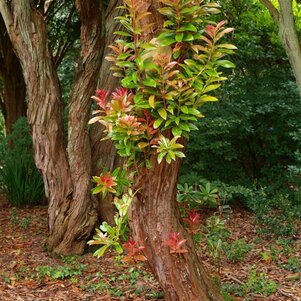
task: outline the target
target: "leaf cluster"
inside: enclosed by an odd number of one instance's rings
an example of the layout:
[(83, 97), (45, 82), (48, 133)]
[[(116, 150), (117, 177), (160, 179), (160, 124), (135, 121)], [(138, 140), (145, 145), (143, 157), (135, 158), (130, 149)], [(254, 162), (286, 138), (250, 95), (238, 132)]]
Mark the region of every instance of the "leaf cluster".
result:
[(110, 226), (107, 222), (103, 222), (97, 230), (96, 228), (96, 234), (92, 237), (94, 238), (86, 243), (92, 245), (98, 245), (102, 246), (94, 252), (94, 256), (101, 257), (105, 253), (108, 248), (114, 248), (116, 252), (120, 254), (123, 253), (123, 248), (120, 240), (126, 238), (126, 234), (128, 231), (128, 221), (127, 212), (133, 197), (132, 191), (130, 189), (127, 194), (123, 194), (121, 198), (115, 198), (114, 203), (117, 211), (114, 217), (115, 226)]
[(122, 86), (128, 90), (122, 92), (118, 90), (112, 94), (111, 99), (103, 109), (94, 112), (97, 117), (92, 119), (92, 122), (98, 121), (104, 124), (109, 138), (115, 141), (119, 154), (136, 160), (147, 159), (157, 149), (159, 163), (165, 158), (169, 163), (179, 157), (184, 157), (184, 153), (179, 150), (182, 146), (176, 143), (177, 137), (183, 136), (188, 139), (190, 131), (198, 129), (195, 124), (199, 117), (203, 117), (199, 109), (204, 103), (218, 100), (212, 94), (226, 78), (222, 76), (221, 67), (230, 68), (234, 66), (230, 61), (223, 59), (225, 55), (231, 54), (236, 47), (222, 41), (224, 36), (233, 30), (233, 28), (224, 28), (225, 22), (214, 23), (209, 21), (211, 15), (218, 12), (218, 5), (214, 3), (193, 2), (185, 0), (173, 1), (161, 0), (163, 7), (158, 10), (165, 18), (162, 31), (150, 41), (146, 43), (143, 35), (153, 24), (141, 21), (148, 18), (149, 12), (145, 11), (142, 3), (138, 1), (124, 1), (122, 8), (126, 10), (126, 15), (117, 17), (117, 21), (123, 25), (124, 30), (115, 33), (121, 37), (111, 46), (112, 52), (106, 59), (115, 63), (112, 67), (115, 76), (120, 77)]

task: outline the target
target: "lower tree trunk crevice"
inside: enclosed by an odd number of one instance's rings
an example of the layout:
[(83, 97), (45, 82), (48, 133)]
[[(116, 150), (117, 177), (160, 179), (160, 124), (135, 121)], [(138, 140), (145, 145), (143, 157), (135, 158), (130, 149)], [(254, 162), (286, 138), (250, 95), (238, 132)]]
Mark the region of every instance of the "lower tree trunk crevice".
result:
[[(129, 218), (133, 237), (140, 245), (146, 246), (145, 253), (149, 263), (158, 279), (165, 293), (166, 299), (171, 301), (205, 301), (213, 300), (218, 301), (223, 300), (218, 290), (211, 284), (201, 263), (197, 255), (192, 241), (181, 222), (180, 215), (176, 198), (176, 187), (180, 165), (180, 161), (173, 162), (170, 166), (165, 161), (159, 165), (154, 157), (152, 161), (153, 165), (151, 169), (140, 170), (137, 176), (135, 185), (140, 188), (130, 208)], [(170, 233), (180, 232), (180, 239), (188, 239), (183, 248), (188, 250), (188, 252), (179, 254), (170, 254), (170, 250), (166, 243), (169, 238)]]

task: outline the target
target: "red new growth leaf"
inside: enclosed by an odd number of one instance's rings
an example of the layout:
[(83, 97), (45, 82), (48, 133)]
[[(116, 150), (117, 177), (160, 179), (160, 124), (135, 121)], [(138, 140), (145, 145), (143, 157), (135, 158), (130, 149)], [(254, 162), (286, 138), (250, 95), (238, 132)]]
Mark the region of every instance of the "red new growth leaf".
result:
[(112, 97), (113, 99), (122, 98), (128, 94), (128, 92), (127, 88), (121, 87), (118, 88), (117, 87), (113, 93), (112, 92)]
[(136, 242), (132, 239), (129, 240), (129, 241), (123, 244), (124, 248), (130, 253), (128, 254), (132, 256), (134, 255), (139, 252), (140, 252), (146, 248), (142, 246), (138, 246)]
[(123, 259), (123, 261), (128, 262), (146, 261), (148, 259), (143, 255), (140, 253), (146, 248), (142, 246), (138, 246), (136, 242), (132, 239), (129, 240), (129, 241), (123, 244), (123, 246), (128, 252), (128, 253)]
[(121, 87), (120, 88), (116, 88), (114, 92), (112, 94), (112, 99), (110, 103), (110, 108), (112, 112), (118, 113), (122, 112), (124, 113), (131, 112), (131, 111), (133, 107), (132, 101), (134, 96), (133, 93), (129, 92), (128, 89)]
[(104, 175), (99, 177), (96, 182), (97, 182), (97, 186), (102, 186), (102, 192), (105, 192), (106, 190), (110, 192), (115, 192), (114, 188), (112, 187), (117, 186), (117, 183), (115, 181), (116, 177), (112, 177), (110, 174), (110, 172), (108, 172)]
[(216, 28), (215, 27), (211, 25), (207, 25), (205, 29), (205, 32), (212, 38), (213, 38), (216, 32)]
[(106, 109), (107, 98), (109, 93), (108, 91), (101, 90), (97, 90), (96, 92), (98, 96), (92, 96), (92, 100), (93, 98), (97, 104), (104, 110)]
[(183, 220), (189, 224), (190, 231), (193, 233), (197, 232), (200, 226), (200, 214), (194, 209), (188, 212), (188, 217), (184, 218)]
[(184, 243), (188, 240), (186, 239), (179, 239), (180, 237), (180, 232), (172, 232), (174, 233), (170, 233), (169, 238), (165, 243), (169, 246), (171, 255), (172, 254), (182, 253), (186, 253), (189, 251), (187, 250), (182, 248)]

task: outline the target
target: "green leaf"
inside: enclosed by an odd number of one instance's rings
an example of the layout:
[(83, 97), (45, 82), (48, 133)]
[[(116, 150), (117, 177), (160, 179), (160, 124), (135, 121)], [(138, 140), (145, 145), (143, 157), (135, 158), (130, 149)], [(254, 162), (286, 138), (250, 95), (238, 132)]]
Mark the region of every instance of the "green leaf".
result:
[(189, 66), (195, 66), (196, 65), (196, 61), (192, 59), (187, 59), (183, 61), (185, 62), (184, 63)]
[(120, 60), (124, 60), (128, 58), (128, 57), (132, 55), (128, 53), (122, 53), (118, 55), (117, 59)]
[(165, 31), (161, 33), (160, 33), (158, 37), (156, 38), (159, 39), (161, 41), (167, 38), (174, 38), (175, 34), (173, 31)]
[(139, 142), (138, 145), (139, 148), (142, 149), (148, 146), (150, 144), (147, 142)]
[(201, 100), (205, 102), (212, 101), (218, 101), (218, 98), (217, 98), (213, 96), (207, 95), (203, 95), (201, 98)]
[(129, 33), (122, 31), (117, 31), (113, 33), (115, 34), (113, 35), (117, 35), (131, 37), (133, 36)]
[(119, 243), (116, 243), (114, 246), (115, 249), (117, 253), (121, 254), (122, 252), (123, 254), (123, 249)]
[(103, 186), (101, 185), (99, 186), (98, 186), (92, 189), (91, 191), (93, 195), (96, 194), (100, 193), (101, 191), (102, 193)]
[(181, 106), (181, 111), (186, 114), (189, 114), (189, 110), (187, 106)]
[(102, 256), (108, 248), (110, 246), (108, 245), (104, 245), (95, 252), (94, 253), (93, 255), (97, 257), (98, 258)]
[(172, 160), (176, 160), (175, 159), (176, 156), (174, 151), (170, 151), (169, 150), (168, 155)]
[(174, 122), (175, 118), (175, 116), (170, 116), (172, 117), (168, 119), (165, 124), (165, 128), (167, 128), (170, 124)]
[(127, 67), (129, 68), (134, 67), (134, 63), (127, 61), (118, 61), (117, 63), (116, 61), (116, 66), (123, 67)]
[(202, 113), (198, 110), (194, 108), (189, 108), (189, 114), (191, 114), (195, 116), (201, 115), (199, 114)]
[(176, 42), (174, 38), (167, 38), (163, 40), (162, 39), (161, 46), (168, 46)]
[(180, 27), (179, 31), (190, 31), (197, 32), (197, 29), (193, 24), (189, 23), (187, 24), (186, 24)]
[(190, 132), (190, 128), (188, 124), (182, 122), (182, 123), (179, 124), (179, 128), (185, 131)]
[(203, 93), (207, 93), (208, 92), (216, 89), (220, 87), (222, 85), (220, 84), (213, 84), (215, 85), (210, 85), (206, 87), (205, 88), (203, 91)]
[(166, 154), (166, 152), (160, 152), (158, 155), (157, 160), (159, 164), (161, 163), (163, 159)]
[(143, 67), (140, 69), (145, 70), (155, 70), (159, 71), (159, 69), (157, 65), (153, 63), (150, 59), (148, 59), (143, 62)]
[(218, 48), (223, 48), (232, 50), (236, 50), (237, 48), (237, 47), (231, 44), (222, 44), (215, 46)]
[(127, 29), (131, 32), (133, 32), (133, 28), (129, 21), (128, 20), (124, 20), (120, 19), (119, 22)]
[(117, 176), (120, 170), (120, 167), (118, 167), (115, 169), (114, 170), (111, 174), (111, 176)]
[(234, 68), (235, 66), (235, 64), (228, 60), (220, 60), (215, 63), (218, 63), (216, 64), (225, 68)]
[(165, 109), (164, 108), (160, 108), (159, 110), (158, 108), (158, 112), (161, 117), (165, 120), (167, 119), (167, 113)]
[(171, 113), (173, 116), (174, 114), (174, 107), (170, 105), (167, 107), (167, 111)]
[(193, 41), (194, 39), (194, 35), (193, 35), (189, 33), (187, 34), (185, 34), (183, 40), (184, 41)]
[(198, 130), (198, 127), (195, 125), (191, 123), (189, 125), (190, 130)]
[(157, 10), (162, 14), (166, 16), (174, 16), (175, 14), (174, 10), (172, 8), (168, 7), (164, 7)]
[(104, 222), (100, 225), (99, 229), (100, 227), (100, 230), (104, 231), (102, 232), (107, 232), (111, 226), (106, 222)]
[(127, 155), (129, 156), (131, 152), (131, 150), (132, 144), (130, 143), (126, 143), (125, 146), (125, 150)]
[(151, 108), (155, 108), (155, 95), (150, 95), (149, 99), (148, 100), (149, 104)]
[(175, 23), (170, 20), (168, 20), (164, 22), (163, 26), (164, 28), (175, 25)]
[(176, 34), (175, 39), (177, 42), (181, 42), (183, 40), (184, 34), (182, 33), (180, 34)]
[(150, 78), (145, 78), (147, 79), (143, 80), (143, 84), (146, 86), (152, 87), (156, 87), (156, 81), (154, 79)]
[(177, 157), (184, 158), (185, 156), (185, 154), (183, 152), (179, 151), (174, 151), (174, 153)]
[(163, 120), (162, 118), (159, 118), (154, 122), (153, 126), (155, 129), (160, 128), (158, 127), (162, 124)]
[(172, 130), (172, 134), (175, 136), (181, 136), (182, 134), (182, 130), (181, 129), (177, 127), (173, 127)]
[(180, 11), (181, 15), (189, 14), (190, 15), (199, 10), (201, 8), (197, 6), (193, 6), (191, 7), (186, 7)]

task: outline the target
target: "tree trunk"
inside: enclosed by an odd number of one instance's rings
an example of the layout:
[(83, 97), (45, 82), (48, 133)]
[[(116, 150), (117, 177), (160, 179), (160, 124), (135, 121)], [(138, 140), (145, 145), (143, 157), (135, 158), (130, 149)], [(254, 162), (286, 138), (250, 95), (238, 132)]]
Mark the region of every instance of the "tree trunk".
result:
[[(59, 254), (82, 253), (86, 244), (86, 240), (89, 236), (95, 225), (97, 220), (97, 211), (95, 199), (91, 199), (90, 189), (91, 169), (91, 156), (90, 139), (88, 125), (91, 109), (91, 97), (95, 92), (100, 65), (101, 52), (102, 52), (101, 42), (103, 38), (101, 31), (103, 19), (100, 12), (100, 2), (92, 0), (77, 0), (76, 7), (81, 19), (81, 54), (78, 63), (76, 78), (73, 87), (69, 103), (68, 126), (68, 155), (71, 180), (73, 184), (72, 201), (66, 199), (64, 204), (58, 204), (49, 211), (49, 217), (53, 217), (53, 230), (50, 234), (49, 239), (49, 246), (52, 251)], [(55, 213), (59, 210), (60, 214)]]
[[(146, 247), (145, 254), (152, 269), (164, 291), (166, 299), (172, 301), (197, 301), (206, 301), (211, 300), (220, 301), (222, 298), (218, 291), (210, 284), (205, 271), (197, 255), (191, 238), (184, 228), (180, 221), (180, 214), (176, 198), (176, 192), (178, 177), (181, 161), (178, 160), (169, 165), (164, 159), (159, 165), (157, 162), (157, 158), (154, 154), (152, 157), (152, 169), (138, 167), (134, 189), (138, 191), (134, 200), (129, 209), (129, 217), (131, 232), (135, 241)], [(162, 26), (163, 21), (162, 17), (157, 11), (160, 2), (156, 0), (144, 0), (145, 10), (153, 13), (142, 19), (142, 22), (155, 24), (155, 27), (150, 28), (147, 32), (143, 32), (142, 39), (148, 41), (159, 31)], [(171, 254), (169, 248), (166, 244), (170, 234), (174, 232), (181, 232), (181, 239), (188, 239), (185, 246), (189, 253), (177, 254)]]
[(29, 0), (13, 0), (10, 9), (5, 0), (0, 0), (0, 9), (16, 53), (20, 59), (26, 84), (29, 99), (28, 106), (28, 119), (32, 130), (32, 134), (36, 164), (43, 174), (46, 195), (49, 200), (49, 249), (52, 253), (65, 255), (72, 254), (80, 254), (84, 251), (86, 240), (90, 235), (97, 219), (96, 203), (89, 196), (91, 158), (87, 125), (89, 117), (91, 100), (90, 96), (94, 94), (100, 65), (101, 41), (101, 22), (100, 1), (88, 0), (78, 0), (76, 4), (82, 22), (81, 29), (81, 40), (82, 44), (81, 55), (78, 65), (77, 76), (70, 102), (70, 114), (68, 153), (66, 151), (66, 145), (63, 126), (63, 106), (58, 78), (48, 45), (46, 25), (41, 14), (32, 8)]
[[(112, 64), (104, 59), (111, 51), (108, 46), (112, 44), (116, 38), (113, 32), (120, 30), (120, 26), (119, 22), (116, 22), (115, 17), (122, 14), (121, 9), (115, 9), (121, 5), (121, 0), (111, 0), (106, 11), (105, 22), (105, 44), (99, 78), (98, 85), (100, 89), (106, 90), (111, 92), (121, 84), (118, 78), (113, 76), (113, 71), (109, 70)], [(92, 175), (98, 175), (104, 168), (111, 171), (123, 164), (123, 160), (117, 154), (113, 142), (110, 140), (100, 141), (104, 138), (103, 127), (99, 124), (95, 124), (91, 131), (92, 164)], [(97, 194), (98, 202), (98, 210), (102, 221), (106, 221), (113, 226), (114, 222), (114, 207), (112, 202), (113, 198), (112, 194), (109, 193), (104, 199), (101, 194)]]
[(274, 21), (278, 27), (278, 34), (282, 43), (282, 44), (285, 49), (291, 66), (295, 76), (297, 85), (301, 95), (301, 48), (299, 36), (296, 29), (295, 20), (293, 13), (293, 0), (278, 0), (280, 8), (279, 12), (270, 0), (260, 0), (264, 6), (268, 9)]
[[(205, 271), (195, 251), (192, 239), (188, 235), (180, 221), (180, 215), (176, 199), (176, 187), (178, 179), (178, 174), (180, 166), (180, 160), (174, 162), (170, 165), (163, 161), (159, 165), (154, 157), (152, 161), (153, 165), (151, 169), (139, 169), (136, 179), (135, 184), (139, 190), (137, 196), (133, 202), (130, 209), (130, 223), (132, 234), (135, 240), (146, 247), (145, 254), (151, 267), (164, 291), (166, 299), (174, 301), (179, 300), (184, 301), (188, 300), (190, 301), (223, 300), (218, 291), (210, 284)], [(184, 244), (184, 248), (188, 250), (188, 253), (178, 254), (171, 254), (166, 242), (171, 232), (181, 232), (181, 239), (188, 238), (188, 241)]]
[(26, 93), (26, 87), (23, 76), (21, 66), (19, 60), (15, 54), (7, 32), (5, 26), (3, 19), (0, 16), (0, 76), (2, 77), (3, 85), (3, 97), (1, 105), (1, 109), (3, 113), (5, 121), (5, 133), (7, 134), (11, 133), (12, 129), (12, 125), (22, 116), (26, 116), (27, 105), (25, 101)]
[(301, 48), (300, 43), (299, 36), (296, 29), (295, 20), (293, 13), (293, 5), (292, 0), (279, 0), (280, 7), (279, 30), (279, 36), (285, 49), (289, 59), (289, 61), (293, 70), (299, 90), (301, 95)]

